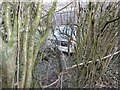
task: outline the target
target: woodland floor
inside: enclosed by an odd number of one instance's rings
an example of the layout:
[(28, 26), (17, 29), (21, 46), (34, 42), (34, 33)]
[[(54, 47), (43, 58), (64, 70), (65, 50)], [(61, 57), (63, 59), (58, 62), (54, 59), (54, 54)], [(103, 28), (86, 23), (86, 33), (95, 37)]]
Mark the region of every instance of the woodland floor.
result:
[[(55, 54), (52, 50), (51, 53), (49, 49), (49, 55), (48, 52), (46, 52), (45, 52), (48, 58), (49, 58), (48, 60), (44, 60), (44, 59), (40, 61), (40, 65), (39, 63), (35, 70), (35, 77), (40, 81), (39, 83), (43, 85), (41, 86), (45, 86), (48, 85), (52, 83), (56, 80), (58, 79), (59, 71), (58, 73), (59, 69), (58, 71), (59, 66), (58, 68), (58, 63), (55, 57), (54, 56)], [(103, 88), (101, 87), (110, 88), (116, 88), (120, 87), (118, 85), (118, 70), (119, 62), (117, 58), (114, 63), (113, 61), (109, 66), (107, 70), (104, 75), (101, 76), (101, 77), (95, 86), (97, 88)], [(62, 87), (71, 87), (68, 77), (64, 75), (63, 78), (62, 83)], [(66, 61), (66, 66), (69, 67), (67, 66), (71, 66), (71, 62), (73, 61), (68, 60), (70, 61), (67, 61), (68, 56), (65, 52), (62, 56), (62, 58), (63, 56), (65, 61), (66, 59), (65, 63)], [(57, 83), (51, 86), (52, 87), (60, 87), (60, 82)], [(62, 65), (64, 70), (65, 66), (64, 68), (65, 65)], [(62, 61), (62, 64), (64, 64), (64, 61)], [(116, 58), (115, 56), (114, 58)]]

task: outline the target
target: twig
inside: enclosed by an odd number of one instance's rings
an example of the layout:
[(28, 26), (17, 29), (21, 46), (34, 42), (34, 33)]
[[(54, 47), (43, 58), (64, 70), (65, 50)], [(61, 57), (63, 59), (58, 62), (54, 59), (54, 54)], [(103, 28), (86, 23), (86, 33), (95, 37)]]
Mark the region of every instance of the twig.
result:
[[(63, 74), (65, 74), (69, 75), (67, 72), (63, 71), (60, 73), (59, 72), (58, 79), (54, 81), (54, 82), (48, 85), (44, 86), (43, 87), (40, 81), (41, 88), (47, 88), (55, 84), (61, 79), (64, 79), (63, 78)], [(61, 80), (61, 84), (63, 81)]]
[(56, 11), (55, 13), (61, 11), (66, 8), (74, 2), (71, 2), (62, 8)]
[[(118, 51), (112, 54), (110, 54), (100, 59), (103, 60), (107, 58), (115, 55), (119, 53), (120, 53), (120, 51)], [(74, 65), (71, 67), (66, 68), (66, 70), (72, 69), (78, 66), (81, 66), (85, 64), (86, 63), (79, 63), (78, 65)], [(88, 61), (87, 64), (93, 63), (92, 62), (92, 61)], [(97, 61), (101, 60), (99, 59), (95, 60)]]
[[(74, 2), (71, 2), (64, 7), (54, 12), (56, 13), (63, 10), (64, 9), (73, 3)], [(43, 16), (42, 15), (41, 19), (47, 16), (49, 14), (47, 14)]]
[(101, 36), (99, 35), (102, 33), (103, 33), (104, 30), (108, 24), (116, 21), (120, 19), (120, 17), (117, 18), (109, 21), (107, 21), (101, 30), (101, 33), (100, 34), (99, 33), (97, 37)]
[[(52, 83), (48, 85), (44, 86), (41, 85), (41, 88), (47, 88), (57, 83), (60, 79), (61, 75), (65, 74), (66, 72), (67, 71), (63, 71), (58, 75), (58, 79), (56, 80)], [(107, 58), (115, 55), (119, 53), (120, 53), (120, 51), (118, 51), (112, 54), (110, 54), (100, 59), (103, 60)], [(66, 68), (66, 70), (72, 69), (78, 66), (81, 66), (85, 64), (86, 63), (79, 63), (78, 65), (74, 65), (71, 67)], [(89, 64), (93, 62), (91, 61), (86, 62)], [(95, 60), (97, 61), (101, 60), (99, 59)]]
[(58, 76), (58, 79), (56, 80), (52, 83), (48, 85), (40, 87), (43, 88), (47, 88), (55, 84), (59, 81), (61, 76), (63, 73), (62, 71)]
[(63, 78), (63, 74), (62, 72), (60, 83), (60, 88), (64, 87), (62, 86)]

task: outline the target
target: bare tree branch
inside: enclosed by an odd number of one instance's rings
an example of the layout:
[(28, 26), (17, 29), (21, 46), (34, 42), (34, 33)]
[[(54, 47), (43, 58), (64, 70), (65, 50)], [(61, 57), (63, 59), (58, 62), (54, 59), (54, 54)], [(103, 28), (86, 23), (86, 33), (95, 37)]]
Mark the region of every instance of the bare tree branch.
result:
[[(65, 71), (71, 69), (72, 69), (78, 66), (81, 66), (85, 64), (86, 63), (79, 63), (78, 65), (74, 65), (71, 67), (65, 68), (67, 69), (64, 71), (63, 71), (58, 75), (58, 79), (56, 80), (52, 83), (48, 85), (44, 86), (41, 85), (41, 88), (47, 88), (57, 83), (60, 79), (61, 75), (65, 74), (67, 72)], [(100, 59), (103, 60), (112, 56), (116, 55), (120, 53), (120, 51), (118, 51), (112, 54), (110, 54)], [(92, 63), (92, 61), (88, 61), (88, 64)], [(99, 59), (95, 60), (97, 61), (101, 60)]]
[(102, 29), (101, 28), (101, 32), (103, 32), (105, 28), (108, 24), (116, 21), (120, 19), (120, 17), (117, 18), (106, 22), (106, 23)]
[[(120, 53), (120, 51), (118, 51), (112, 54), (110, 54), (102, 58), (101, 59), (102, 60), (103, 60), (110, 57), (114, 55), (116, 55)], [(71, 67), (66, 68), (66, 70), (72, 69), (78, 66), (81, 66), (85, 64), (86, 63), (79, 63), (78, 65), (74, 65)], [(93, 63), (92, 62), (92, 61), (88, 61), (87, 64)], [(95, 60), (98, 62), (100, 59), (99, 59)]]
[[(55, 12), (55, 13), (61, 11), (66, 8), (74, 2), (71, 2), (64, 7), (56, 11)], [(42, 15), (41, 19), (47, 16), (49, 14), (47, 14), (43, 16)]]

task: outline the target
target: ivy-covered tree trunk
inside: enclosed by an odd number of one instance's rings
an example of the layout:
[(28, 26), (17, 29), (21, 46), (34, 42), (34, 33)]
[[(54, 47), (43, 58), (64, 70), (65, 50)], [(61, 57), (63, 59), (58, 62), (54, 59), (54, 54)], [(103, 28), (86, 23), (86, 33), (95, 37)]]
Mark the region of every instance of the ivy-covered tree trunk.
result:
[[(44, 36), (39, 39), (36, 46), (35, 45), (36, 39), (35, 39), (38, 26), (43, 22), (39, 22), (41, 21), (42, 9), (42, 3), (41, 1), (37, 2), (36, 7), (34, 2), (27, 3), (19, 2), (11, 2), (13, 3), (8, 2), (4, 2), (3, 5), (3, 11), (4, 11), (3, 15), (4, 29), (7, 34), (5, 38), (5, 35), (3, 34), (4, 38), (2, 45), (3, 46), (2, 50), (2, 58), (3, 56), (2, 63), (2, 78), (4, 78), (3, 81), (3, 88), (7, 88), (5, 87), (12, 88), (16, 88), (14, 87), (21, 88), (31, 88), (32, 78), (33, 78), (32, 73), (32, 72), (34, 68), (35, 61), (37, 57), (38, 52), (41, 46), (45, 41), (46, 40), (50, 30), (51, 23), (52, 17), (54, 14), (56, 6), (57, 0), (55, 0), (47, 15), (47, 20), (45, 32), (46, 32)], [(33, 11), (34, 7), (37, 10)], [(41, 26), (39, 27), (44, 27), (42, 26)]]
[[(2, 69), (6, 69), (6, 73), (5, 77), (7, 78), (7, 84), (6, 86), (10, 87), (14, 87), (14, 79), (16, 68), (16, 64), (15, 66), (16, 61), (17, 45), (17, 24), (16, 19), (17, 19), (15, 16), (14, 23), (12, 26), (11, 17), (11, 13), (12, 5), (11, 7), (10, 3), (6, 2), (3, 7), (4, 7), (4, 14), (3, 18), (4, 24), (6, 29), (5, 29), (7, 33), (6, 44), (3, 40), (2, 47), (3, 45), (3, 58), (2, 63), (4, 63), (5, 67), (4, 65)], [(2, 70), (4, 74), (5, 71)], [(3, 81), (4, 83), (4, 80)]]

